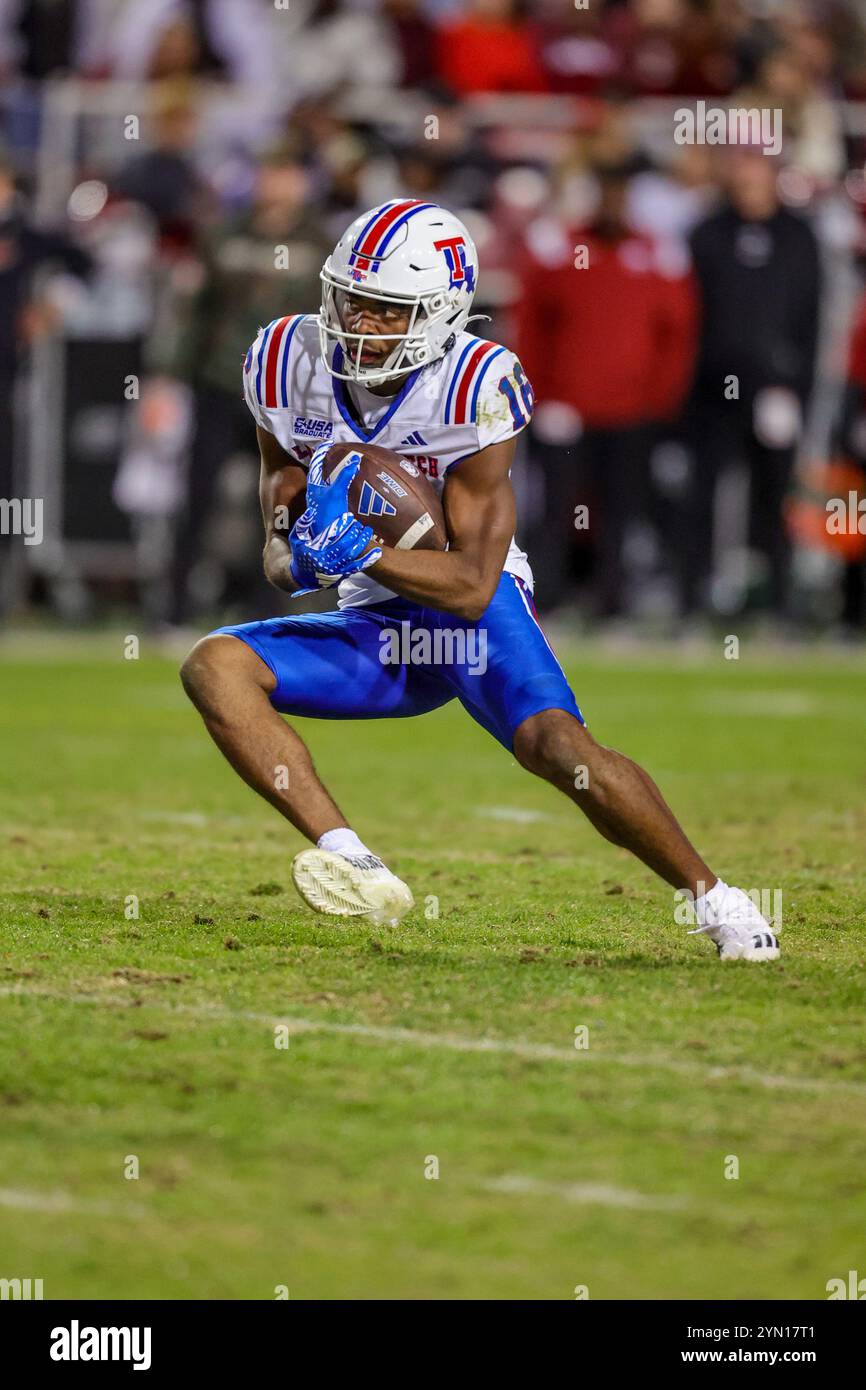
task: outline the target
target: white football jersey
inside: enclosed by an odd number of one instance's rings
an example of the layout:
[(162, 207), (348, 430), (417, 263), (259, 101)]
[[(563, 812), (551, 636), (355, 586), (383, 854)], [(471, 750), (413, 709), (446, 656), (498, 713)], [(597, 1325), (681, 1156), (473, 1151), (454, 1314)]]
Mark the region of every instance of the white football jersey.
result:
[[(448, 470), (482, 449), (516, 435), (530, 420), (534, 398), (518, 360), (508, 349), (465, 332), (458, 334), (453, 347), (439, 360), (411, 374), (395, 396), (387, 399), (331, 375), (322, 361), (316, 315), (279, 318), (261, 330), (247, 353), (243, 374), (245, 399), (259, 427), (273, 434), (285, 451), (304, 467), (320, 443), (376, 443), (415, 463), (441, 495)], [(396, 596), (365, 573), (342, 580), (338, 590), (340, 608), (387, 600)], [(503, 568), (533, 585), (527, 558), (512, 539)], [(358, 426), (347, 402), (349, 391), (367, 427)]]

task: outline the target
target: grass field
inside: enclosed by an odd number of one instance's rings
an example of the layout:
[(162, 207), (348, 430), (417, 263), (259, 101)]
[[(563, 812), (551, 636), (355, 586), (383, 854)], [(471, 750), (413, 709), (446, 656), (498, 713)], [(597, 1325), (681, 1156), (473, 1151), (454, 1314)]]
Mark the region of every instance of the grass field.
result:
[[(738, 662), (713, 651), (694, 663), (660, 651), (616, 657), (595, 648), (562, 652), (594, 734), (645, 763), (712, 864), (732, 883), (783, 893), (783, 959), (775, 965), (719, 964), (710, 945), (674, 922), (672, 893), (629, 857), (597, 838), (567, 801), (525, 773), (454, 705), (417, 721), (342, 725), (299, 722), (322, 772), (363, 838), (412, 884), (418, 907), (398, 930), (332, 925), (298, 903), (288, 871), (301, 839), (236, 779), (206, 738), (169, 662), (143, 646), (139, 661), (123, 660), (122, 635), (0, 645), (0, 832), (0, 1277), (43, 1277), (45, 1297), (272, 1298), (280, 1285), (294, 1298), (573, 1298), (579, 1284), (594, 1298), (824, 1298), (827, 1279), (866, 1269), (866, 1040), (864, 1036), (866, 668), (863, 657), (776, 654), (744, 645)], [(739, 1159), (739, 1179), (725, 1179), (729, 1155)], [(588, 1027), (588, 1048), (574, 1048), (578, 1027)]]

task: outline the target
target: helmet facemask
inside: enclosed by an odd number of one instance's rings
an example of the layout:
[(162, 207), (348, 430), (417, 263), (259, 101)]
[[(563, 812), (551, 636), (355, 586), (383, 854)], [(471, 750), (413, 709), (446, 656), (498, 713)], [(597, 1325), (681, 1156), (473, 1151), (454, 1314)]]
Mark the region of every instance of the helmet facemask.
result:
[[(448, 342), (465, 324), (471, 302), (462, 307), (456, 302), (458, 295), (442, 288), (418, 295), (402, 295), (380, 289), (362, 289), (335, 276), (327, 263), (320, 274), (323, 290), (319, 327), (321, 353), (328, 372), (339, 379), (358, 382), (371, 387), (400, 378), (443, 356)], [(355, 333), (344, 328), (340, 310), (344, 296), (392, 304), (409, 312), (409, 322), (405, 333)], [(391, 340), (394, 348), (377, 363), (361, 363), (361, 357), (366, 343)], [(336, 370), (333, 361), (333, 350), (337, 345), (342, 349)]]

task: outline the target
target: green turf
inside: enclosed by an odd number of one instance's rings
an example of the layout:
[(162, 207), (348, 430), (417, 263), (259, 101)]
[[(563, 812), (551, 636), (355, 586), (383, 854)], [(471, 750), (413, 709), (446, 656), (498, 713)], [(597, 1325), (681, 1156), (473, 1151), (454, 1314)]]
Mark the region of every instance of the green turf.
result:
[[(179, 688), (174, 664), (143, 647), (140, 661), (123, 661), (121, 634), (0, 647), (0, 834), (0, 1277), (42, 1277), (46, 1297), (270, 1298), (284, 1284), (293, 1298), (572, 1298), (579, 1284), (594, 1298), (825, 1298), (826, 1280), (865, 1268), (866, 1069), (864, 1030), (865, 667), (862, 658), (742, 649), (739, 661), (661, 653), (614, 658), (593, 647), (566, 662), (595, 734), (648, 766), (709, 861), (731, 882), (783, 894), (785, 957), (775, 966), (719, 965), (710, 946), (674, 923), (672, 894), (637, 863), (597, 838), (567, 801), (533, 779), (455, 706), (413, 722), (301, 725), (322, 772), (363, 837), (413, 886), (418, 907), (398, 930), (333, 925), (298, 904), (287, 871), (301, 839), (237, 780), (212, 747)], [(274, 1046), (278, 1020), (291, 1020), (288, 1049)], [(124, 1178), (126, 1156), (138, 1156), (140, 1178)], [(739, 1159), (739, 1180), (725, 1180), (726, 1156)], [(578, 1026), (589, 1027), (589, 1049), (573, 1047)], [(439, 1179), (424, 1177), (429, 1155), (438, 1158)], [(131, 894), (141, 901), (138, 919), (124, 915)]]

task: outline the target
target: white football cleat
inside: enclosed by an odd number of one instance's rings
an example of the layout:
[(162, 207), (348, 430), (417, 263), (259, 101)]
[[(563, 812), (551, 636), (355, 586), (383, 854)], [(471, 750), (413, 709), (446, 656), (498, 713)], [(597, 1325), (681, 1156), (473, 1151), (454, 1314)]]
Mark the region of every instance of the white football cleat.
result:
[(766, 920), (747, 894), (739, 888), (728, 887), (721, 902), (712, 912), (712, 920), (688, 934), (705, 934), (715, 943), (721, 960), (771, 961), (780, 958), (779, 940)]
[(376, 925), (395, 925), (414, 906), (414, 898), (408, 886), (393, 874), (378, 857), (372, 854), (337, 853), (314, 848), (299, 852), (292, 865), (292, 874), (295, 885), (303, 899), (314, 911), (336, 916), (366, 916)]

